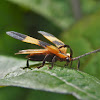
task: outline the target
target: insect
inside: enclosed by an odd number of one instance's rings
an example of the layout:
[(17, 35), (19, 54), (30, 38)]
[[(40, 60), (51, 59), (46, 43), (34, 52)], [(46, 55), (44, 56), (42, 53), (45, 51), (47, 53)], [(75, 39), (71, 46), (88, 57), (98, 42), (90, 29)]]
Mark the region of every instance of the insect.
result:
[[(22, 41), (25, 42), (41, 46), (45, 49), (33, 49), (21, 50), (17, 53), (15, 54), (28, 54), (27, 57), (27, 61), (26, 65), (28, 65), (24, 68), (29, 68), (29, 60), (34, 61), (43, 61), (42, 65), (36, 68), (40, 68), (43, 67), (46, 61), (49, 62), (51, 62), (51, 67), (48, 68), (51, 69), (52, 69), (54, 64), (57, 60), (60, 61), (66, 61), (66, 64), (64, 65), (69, 65), (70, 63), (70, 67), (72, 65), (72, 61), (78, 60), (77, 69), (79, 69), (80, 62), (79, 58), (80, 58), (93, 53), (100, 52), (100, 49), (95, 50), (91, 52), (83, 54), (83, 55), (76, 57), (73, 58), (73, 52), (70, 46), (69, 45), (65, 45), (62, 41), (58, 39), (53, 35), (49, 33), (42, 31), (37, 31), (41, 34), (47, 39), (56, 45), (57, 46), (54, 46), (45, 42), (42, 41), (26, 35), (16, 32), (12, 31), (6, 32), (8, 35), (14, 38)], [(70, 53), (66, 53), (68, 48), (70, 49)]]

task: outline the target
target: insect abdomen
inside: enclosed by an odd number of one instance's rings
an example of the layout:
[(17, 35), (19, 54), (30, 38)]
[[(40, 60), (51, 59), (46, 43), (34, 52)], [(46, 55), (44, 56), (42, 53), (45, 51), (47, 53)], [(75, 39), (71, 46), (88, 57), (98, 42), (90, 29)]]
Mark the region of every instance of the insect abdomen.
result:
[[(28, 58), (32, 61), (43, 61), (43, 60), (46, 55), (44, 54), (40, 55), (42, 54), (36, 54), (31, 56)], [(55, 55), (51, 55), (51, 53), (46, 59), (46, 61), (51, 62), (52, 62), (52, 60), (54, 56)]]

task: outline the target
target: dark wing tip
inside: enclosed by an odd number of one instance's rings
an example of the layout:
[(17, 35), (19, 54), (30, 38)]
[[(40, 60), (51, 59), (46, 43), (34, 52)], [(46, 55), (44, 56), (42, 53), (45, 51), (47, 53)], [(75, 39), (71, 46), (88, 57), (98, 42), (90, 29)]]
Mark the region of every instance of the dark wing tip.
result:
[(9, 31), (7, 32), (5, 33), (10, 36), (14, 31)]
[(50, 36), (55, 37), (55, 36), (47, 32), (41, 31), (39, 31), (37, 32), (45, 36)]
[(56, 41), (52, 41), (53, 43), (59, 46), (61, 45), (62, 46), (65, 44), (61, 42), (54, 40)]
[(46, 32), (42, 31), (39, 31), (37, 32), (43, 35), (46, 35)]
[(41, 33), (45, 31), (43, 31), (38, 31), (38, 33)]
[(12, 31), (8, 31), (7, 33), (6, 31), (6, 34), (14, 38), (22, 41), (23, 40), (26, 38), (26, 35), (16, 32)]

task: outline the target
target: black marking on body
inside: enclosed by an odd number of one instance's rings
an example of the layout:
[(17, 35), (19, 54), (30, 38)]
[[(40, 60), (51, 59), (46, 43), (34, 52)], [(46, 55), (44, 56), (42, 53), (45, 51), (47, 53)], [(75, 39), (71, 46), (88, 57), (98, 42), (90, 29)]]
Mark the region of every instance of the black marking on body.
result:
[(11, 31), (5, 33), (14, 38), (22, 41), (23, 40), (28, 36), (25, 35), (17, 32)]
[(55, 36), (49, 33), (43, 31), (39, 31), (37, 32), (45, 36), (50, 36), (55, 37)]
[(63, 45), (65, 44), (58, 41), (52, 41), (54, 44), (59, 45)]
[[(29, 57), (29, 60), (34, 61), (43, 61), (43, 60), (46, 55), (47, 54), (39, 54), (41, 55), (37, 54), (39, 55), (36, 54), (34, 55)], [(52, 60), (54, 56), (55, 55), (51, 55), (51, 53), (46, 59), (47, 62), (52, 62)], [(57, 62), (57, 59), (56, 60)]]
[(39, 41), (39, 45), (43, 47), (51, 46), (50, 45), (50, 44), (42, 41)]
[(68, 47), (69, 49), (69, 46), (65, 45), (63, 45), (59, 47), (59, 49), (63, 47), (65, 48)]

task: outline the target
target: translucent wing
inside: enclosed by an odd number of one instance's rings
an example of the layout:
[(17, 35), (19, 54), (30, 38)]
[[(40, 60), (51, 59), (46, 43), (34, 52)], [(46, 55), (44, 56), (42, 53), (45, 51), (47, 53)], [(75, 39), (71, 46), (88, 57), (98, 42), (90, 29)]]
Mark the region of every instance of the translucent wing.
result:
[(50, 52), (46, 49), (29, 49), (25, 50), (21, 50), (17, 53), (14, 54), (38, 54), (45, 53), (45, 54)]
[(31, 37), (17, 32), (11, 31), (10, 31), (6, 33), (8, 34), (8, 35), (14, 38), (22, 41), (25, 42), (38, 45), (43, 47), (49, 50), (50, 52), (55, 54), (59, 52), (58, 48), (57, 48), (54, 46), (42, 41)]
[[(55, 44), (58, 48), (62, 46), (65, 45), (62, 41), (58, 39), (53, 35), (49, 33), (42, 31), (37, 31), (50, 41)], [(62, 53), (66, 53), (67, 52), (67, 48), (65, 47), (61, 47), (63, 48), (60, 48), (60, 50)]]

